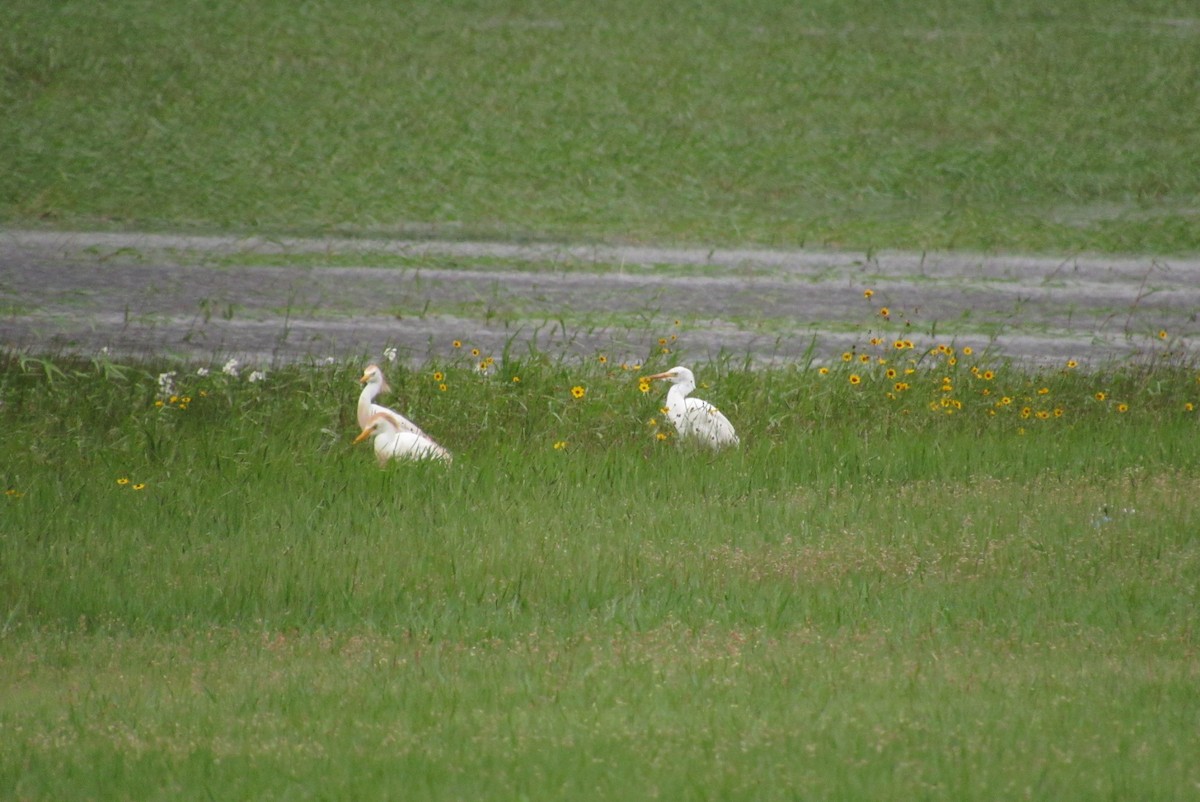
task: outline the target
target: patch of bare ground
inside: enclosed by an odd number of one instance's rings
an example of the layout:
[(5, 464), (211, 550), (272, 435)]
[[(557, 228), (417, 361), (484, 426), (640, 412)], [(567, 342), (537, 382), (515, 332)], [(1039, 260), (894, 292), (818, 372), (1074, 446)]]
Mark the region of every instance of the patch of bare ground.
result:
[[(455, 339), (498, 353), (506, 343), (574, 354), (606, 353), (636, 359), (657, 350), (658, 336), (677, 319), (683, 322), (677, 350), (693, 361), (727, 355), (763, 363), (832, 359), (870, 337), (905, 337), (920, 347), (951, 341), (997, 358), (1035, 364), (1172, 358), (1193, 361), (1200, 343), (1200, 260), (1090, 256), (1048, 257), (638, 247), (402, 240), (205, 237), (152, 234), (51, 232), (0, 230), (0, 338), (8, 349), (28, 353), (112, 354), (197, 361), (233, 356), (261, 364), (376, 355), (393, 346), (415, 363), (448, 353)], [(336, 265), (394, 257), (403, 267), (313, 266), (323, 254), (336, 255)], [(446, 258), (462, 260), (462, 267), (444, 267)]]

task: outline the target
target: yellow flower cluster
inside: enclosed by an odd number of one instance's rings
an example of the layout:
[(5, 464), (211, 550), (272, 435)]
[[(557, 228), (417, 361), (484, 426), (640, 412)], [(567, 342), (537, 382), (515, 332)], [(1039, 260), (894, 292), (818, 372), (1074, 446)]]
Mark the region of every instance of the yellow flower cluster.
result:
[[(155, 402), (155, 407), (160, 408), (176, 408), (180, 410), (186, 410), (192, 402), (192, 396), (186, 396), (172, 395), (165, 399), (157, 399)], [(206, 396), (207, 392), (201, 391), (201, 396)]]
[[(1047, 385), (1027, 386), (1016, 393), (1002, 393), (997, 399), (993, 387), (1000, 382), (996, 370), (973, 364), (975, 349), (970, 346), (957, 347), (946, 342), (924, 349), (919, 357), (911, 357), (893, 364), (878, 352), (859, 352), (858, 347), (842, 353), (840, 359), (848, 367), (856, 362), (859, 367), (843, 374), (850, 385), (866, 393), (877, 387), (888, 400), (898, 404), (906, 415), (909, 401), (921, 398), (920, 388), (929, 388), (922, 402), (929, 410), (939, 414), (950, 415), (978, 409), (992, 416), (1011, 413), (1023, 420), (1044, 421), (1064, 417), (1066, 407), (1052, 403), (1052, 388)], [(873, 336), (868, 342), (869, 347), (886, 347), (889, 342), (895, 350), (903, 351), (912, 348), (911, 340), (890, 340)], [(829, 376), (832, 369), (822, 365), (817, 371), (819, 377)], [(1128, 404), (1116, 404), (1113, 408), (1120, 413), (1129, 411)], [(1066, 369), (1073, 369), (1079, 363), (1070, 359)], [(1100, 400), (1108, 397), (1102, 393), (1096, 397)]]

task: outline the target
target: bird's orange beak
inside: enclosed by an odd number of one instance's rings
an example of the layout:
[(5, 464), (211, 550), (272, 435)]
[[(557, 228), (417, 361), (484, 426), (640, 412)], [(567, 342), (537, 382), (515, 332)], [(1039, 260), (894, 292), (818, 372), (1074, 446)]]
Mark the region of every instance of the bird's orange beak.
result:
[(369, 381), (369, 377), (365, 372), (359, 379), (360, 383), (364, 384), (368, 382)]
[(371, 428), (367, 428), (362, 430), (360, 434), (354, 439), (353, 444), (357, 444), (367, 439), (371, 434), (372, 430)]
[(658, 379), (666, 379), (673, 378), (675, 374), (669, 371), (653, 375), (643, 377), (642, 376), (640, 380), (648, 381)]

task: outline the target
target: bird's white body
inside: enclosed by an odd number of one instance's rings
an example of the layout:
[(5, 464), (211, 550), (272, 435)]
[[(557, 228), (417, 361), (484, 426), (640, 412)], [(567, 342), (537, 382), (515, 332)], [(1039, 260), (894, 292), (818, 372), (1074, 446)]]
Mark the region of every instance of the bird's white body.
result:
[(389, 388), (379, 365), (372, 364), (367, 366), (359, 381), (364, 385), (359, 397), (356, 410), (357, 423), (361, 429), (367, 429), (376, 415), (385, 413), (391, 416), (400, 431), (405, 431), (428, 439), (428, 435), (414, 423), (401, 414), (387, 407), (374, 403), (375, 397)]
[(682, 439), (694, 439), (716, 449), (738, 445), (740, 441), (730, 421), (714, 406), (703, 399), (688, 397), (696, 387), (694, 375), (690, 369), (678, 366), (666, 372), (647, 377), (649, 379), (663, 379), (672, 382), (666, 401), (667, 416)]
[(388, 412), (380, 412), (373, 415), (354, 442), (359, 443), (374, 434), (373, 447), (381, 467), (392, 459), (407, 459), (411, 460), (438, 459), (449, 462), (453, 458), (449, 452), (426, 435), (412, 432), (402, 428), (401, 422)]

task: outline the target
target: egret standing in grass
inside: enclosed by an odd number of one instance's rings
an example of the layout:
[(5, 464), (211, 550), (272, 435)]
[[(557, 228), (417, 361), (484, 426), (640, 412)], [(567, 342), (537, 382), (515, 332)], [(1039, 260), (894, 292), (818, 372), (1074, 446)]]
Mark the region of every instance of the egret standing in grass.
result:
[(678, 366), (665, 372), (646, 377), (647, 380), (660, 379), (670, 381), (672, 385), (667, 394), (666, 403), (667, 415), (682, 439), (693, 438), (715, 449), (738, 445), (740, 441), (731, 423), (715, 406), (701, 399), (688, 396), (696, 387), (694, 375), (689, 368)]
[(450, 453), (426, 435), (406, 430), (396, 416), (386, 410), (373, 414), (353, 443), (357, 444), (374, 434), (373, 446), (381, 468), (392, 458), (413, 460), (438, 459), (449, 462), (452, 458)]
[[(360, 381), (364, 386), (359, 396), (356, 411), (357, 422), (362, 432), (354, 442), (359, 442), (367, 437), (373, 429), (380, 429), (376, 439), (376, 454), (380, 454), (380, 436), (385, 436), (385, 442), (389, 442), (387, 436), (392, 427), (397, 435), (412, 435), (411, 443), (418, 445), (432, 445), (434, 451), (445, 455), (446, 460), (451, 456), (417, 425), (400, 413), (373, 402), (380, 393), (389, 389), (381, 368), (373, 363), (366, 367)], [(399, 444), (411, 442), (409, 437), (390, 438), (396, 445), (389, 453), (388, 457), (381, 457), (381, 463), (393, 456), (401, 456), (405, 451)]]

